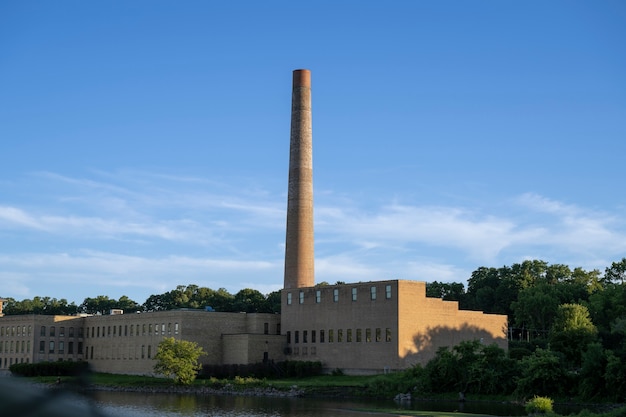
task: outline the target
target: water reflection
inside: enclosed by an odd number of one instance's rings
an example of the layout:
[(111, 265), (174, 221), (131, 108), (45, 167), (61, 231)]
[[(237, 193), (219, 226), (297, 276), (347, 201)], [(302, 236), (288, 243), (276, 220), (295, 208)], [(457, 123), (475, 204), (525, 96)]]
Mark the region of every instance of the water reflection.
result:
[(449, 411), (506, 416), (520, 416), (525, 415), (523, 407), (502, 403), (469, 402), (461, 403), (454, 401), (415, 401), (408, 403), (398, 404), (392, 401), (372, 400), (335, 400), (329, 399), (220, 396), (157, 394), (112, 392), (97, 392), (96, 399), (98, 406), (111, 417), (142, 417), (146, 416), (165, 417), (194, 416), (237, 417), (327, 417), (334, 416), (351, 417), (355, 416), (363, 417), (366, 413), (357, 410), (372, 409), (393, 409), (399, 411), (406, 411), (407, 415), (411, 415), (411, 410), (430, 411)]

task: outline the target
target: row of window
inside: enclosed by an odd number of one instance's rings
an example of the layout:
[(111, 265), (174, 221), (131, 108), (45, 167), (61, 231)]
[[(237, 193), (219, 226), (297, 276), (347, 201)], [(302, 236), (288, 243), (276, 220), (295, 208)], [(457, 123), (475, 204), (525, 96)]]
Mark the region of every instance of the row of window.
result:
[[(40, 337), (57, 337), (57, 332), (55, 326), (50, 326), (47, 330), (46, 326), (40, 326)], [(66, 337), (66, 330), (64, 326), (59, 326), (58, 337)], [(67, 336), (71, 338), (76, 336), (74, 331), (74, 327), (69, 327), (68, 330)], [(83, 336), (83, 328), (79, 326), (77, 333), (77, 337), (82, 338)], [(48, 329), (48, 334), (45, 333)]]
[[(370, 286), (369, 299), (373, 301), (377, 299), (377, 286)], [(322, 303), (322, 290), (318, 288), (315, 292), (315, 303)], [(392, 286), (388, 284), (385, 287), (385, 299), (391, 299), (392, 293)], [(353, 287), (351, 290), (351, 297), (352, 301), (357, 301), (358, 291), (358, 287)], [(298, 299), (299, 304), (304, 304), (305, 298), (305, 292), (299, 290)], [(333, 291), (333, 302), (339, 302), (339, 289), (335, 288)], [(290, 305), (292, 304), (292, 293), (288, 291), (287, 296), (287, 304)]]
[(4, 343), (0, 340), (0, 354), (7, 353), (30, 353), (31, 350), (30, 345), (30, 340), (25, 341), (23, 340), (21, 341), (4, 341)]
[[(67, 353), (65, 350), (66, 345), (64, 341), (60, 341), (56, 343), (52, 340), (47, 343), (48, 350), (47, 353), (52, 354), (65, 354), (74, 355), (74, 347), (75, 345), (73, 341), (69, 341), (67, 344)], [(39, 353), (42, 354), (46, 353), (46, 341), (39, 341)], [(77, 347), (76, 354), (83, 354), (83, 342), (77, 342)]]
[[(48, 347), (47, 353), (54, 354), (74, 354), (75, 341), (71, 341), (67, 342), (63, 341), (57, 341), (51, 340), (46, 344), (46, 341), (39, 341), (39, 354), (46, 353), (46, 346)], [(0, 354), (24, 353), (29, 354), (31, 353), (31, 340), (23, 341), (5, 341), (4, 343), (0, 342)], [(83, 342), (77, 342), (77, 353), (82, 355), (82, 350)], [(67, 353), (65, 349), (67, 345)]]
[(119, 359), (117, 360), (125, 359), (151, 359), (153, 355), (153, 349), (152, 345), (142, 345), (140, 346), (132, 345), (127, 346), (103, 347), (97, 347), (95, 350), (93, 345), (86, 348), (86, 360), (106, 360), (113, 359), (111, 360)]
[(30, 325), (26, 326), (26, 325), (21, 326), (4, 326), (0, 327), (0, 337), (22, 337), (31, 336), (32, 330), (32, 326)]
[(29, 363), (29, 358), (9, 358), (5, 357), (4, 359), (0, 358), (0, 368), (8, 368), (15, 363), (15, 364), (20, 363)]
[[(383, 340), (382, 328), (377, 328), (373, 329), (369, 328), (363, 329), (344, 329), (337, 329), (335, 335), (335, 329), (329, 329), (327, 334), (325, 330), (319, 330), (319, 334), (315, 329), (310, 331), (304, 330), (301, 332), (297, 330), (293, 332), (293, 343), (297, 344), (302, 343), (319, 343), (325, 343), (327, 338), (328, 343), (357, 342), (357, 343), (364, 342), (368, 343), (373, 341), (380, 342)], [(386, 342), (392, 342), (392, 333), (390, 328), (386, 328), (384, 338)], [(292, 332), (287, 330), (287, 343), (292, 344)]]
[(86, 336), (89, 337), (120, 337), (127, 336), (166, 335), (179, 334), (179, 323), (173, 323), (175, 324), (170, 323), (140, 324), (104, 326), (87, 327)]

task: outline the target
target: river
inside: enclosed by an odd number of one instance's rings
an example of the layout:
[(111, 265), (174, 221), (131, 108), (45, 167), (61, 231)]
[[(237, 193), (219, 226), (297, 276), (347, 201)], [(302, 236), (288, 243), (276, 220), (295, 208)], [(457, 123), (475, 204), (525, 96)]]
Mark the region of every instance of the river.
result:
[(368, 414), (362, 410), (381, 408), (386, 409), (406, 410), (408, 416), (412, 410), (451, 411), (456, 410), (471, 413), (481, 413), (505, 416), (520, 416), (525, 414), (522, 407), (498, 403), (471, 402), (461, 403), (454, 401), (416, 401), (400, 404), (390, 400), (343, 400), (308, 398), (285, 398), (265, 397), (174, 394), (152, 394), (128, 392), (113, 392), (104, 391), (95, 393), (96, 407), (109, 417), (198, 417), (202, 416), (229, 417), (327, 417), (335, 416), (346, 417), (362, 417)]

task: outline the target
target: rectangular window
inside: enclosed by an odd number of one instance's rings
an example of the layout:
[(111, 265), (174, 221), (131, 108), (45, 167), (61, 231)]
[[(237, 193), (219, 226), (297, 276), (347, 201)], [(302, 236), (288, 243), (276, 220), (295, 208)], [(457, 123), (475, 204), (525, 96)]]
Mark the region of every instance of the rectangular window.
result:
[(352, 329), (347, 329), (347, 342), (352, 342)]
[(77, 353), (79, 354), (83, 354), (83, 342), (78, 342)]
[(299, 342), (299, 331), (296, 330), (294, 334), (294, 341), (297, 345)]
[(125, 325), (124, 328), (124, 335), (125, 337), (128, 336), (128, 325)]
[(50, 329), (50, 337), (55, 337), (56, 333), (55, 330), (55, 326), (51, 326)]
[(74, 337), (74, 329), (75, 328), (71, 327), (67, 330), (69, 330), (68, 336), (70, 337)]
[(387, 284), (385, 288), (385, 295), (387, 299), (391, 299), (391, 285)]
[(45, 353), (45, 341), (40, 341), (39, 348), (39, 353)]
[(376, 342), (380, 342), (382, 340), (381, 337), (381, 330), (380, 328), (376, 328), (375, 331)]
[(74, 352), (74, 342), (70, 342), (72, 341), (68, 342), (68, 354), (72, 355)]
[(299, 293), (299, 304), (303, 304), (304, 302), (304, 293), (305, 292), (301, 291)]
[(176, 321), (174, 328), (174, 333), (177, 334), (179, 333), (179, 325)]
[(357, 288), (352, 288), (352, 301), (357, 301)]
[(165, 323), (162, 323), (161, 326), (161, 335), (165, 335), (166, 333), (166, 327)]
[(392, 337), (391, 334), (391, 330), (390, 328), (386, 328), (386, 342), (391, 342)]
[(59, 347), (58, 352), (60, 354), (64, 354), (64, 341), (60, 341), (59, 343)]
[(134, 336), (134, 326), (132, 323), (130, 326), (130, 335), (131, 337)]
[(316, 343), (316, 332), (317, 331), (313, 330), (311, 332), (311, 343)]
[(171, 323), (168, 323), (168, 335), (171, 335), (172, 331), (172, 328)]
[(265, 322), (264, 325), (264, 334), (269, 334), (269, 323)]
[(142, 335), (145, 335), (146, 333), (146, 324), (143, 324), (142, 327)]
[(333, 343), (334, 341), (334, 336), (333, 329), (329, 329), (328, 334), (328, 341), (329, 343)]
[(154, 325), (150, 324), (148, 326), (148, 333), (150, 336), (153, 332), (152, 326)]
[(365, 341), (369, 343), (370, 341), (371, 343), (371, 329), (369, 328), (367, 328), (365, 334)]
[(303, 332), (303, 343), (308, 343), (308, 332), (309, 331), (305, 330)]
[(376, 288), (377, 287), (373, 286), (370, 288), (370, 292), (371, 300), (376, 300)]
[(324, 330), (320, 330), (320, 343), (324, 343), (325, 341), (325, 332)]
[(338, 302), (339, 298), (339, 291), (338, 289), (334, 289), (333, 292), (333, 300), (334, 302)]
[(290, 344), (291, 342), (291, 331), (287, 331), (287, 335), (286, 333), (287, 339), (287, 343)]
[(46, 330), (45, 326), (41, 326), (40, 331), (40, 336), (44, 336), (45, 338), (46, 334)]
[(290, 305), (292, 304), (292, 294), (293, 293), (289, 292), (287, 294), (287, 304)]
[(338, 329), (337, 334), (337, 342), (339, 343), (343, 342), (343, 329)]
[(54, 353), (55, 349), (55, 343), (54, 341), (50, 341), (49, 344), (49, 353)]
[(321, 301), (321, 290), (316, 290), (316, 303), (320, 303)]
[(59, 335), (60, 337), (64, 337), (65, 335), (65, 329), (62, 325), (62, 327), (60, 327)]
[(358, 328), (360, 329), (356, 329), (356, 342), (362, 342), (362, 329)]

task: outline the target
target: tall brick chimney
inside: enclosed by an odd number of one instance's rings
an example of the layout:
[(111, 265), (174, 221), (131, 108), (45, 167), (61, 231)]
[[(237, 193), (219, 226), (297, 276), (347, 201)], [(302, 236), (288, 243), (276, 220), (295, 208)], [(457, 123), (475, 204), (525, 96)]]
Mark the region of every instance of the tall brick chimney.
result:
[(284, 284), (285, 289), (314, 286), (314, 240), (313, 207), (312, 154), (311, 82), (310, 70), (300, 69), (293, 72), (289, 173), (286, 239)]

